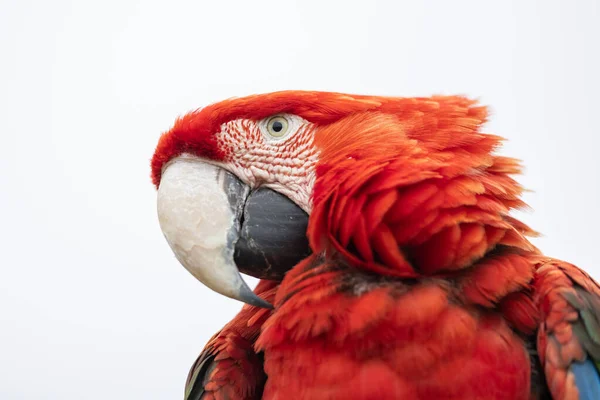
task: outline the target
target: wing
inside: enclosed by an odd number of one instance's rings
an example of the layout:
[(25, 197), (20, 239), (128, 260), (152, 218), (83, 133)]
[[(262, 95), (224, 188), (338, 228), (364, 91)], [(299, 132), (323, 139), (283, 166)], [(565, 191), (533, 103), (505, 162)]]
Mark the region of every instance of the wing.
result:
[(598, 371), (600, 359), (600, 287), (589, 275), (573, 265), (552, 259), (546, 259), (539, 264), (534, 281), (534, 291), (542, 312), (542, 322), (538, 332), (538, 351), (550, 391), (554, 399), (572, 399), (589, 400), (600, 399), (600, 377)]
[[(245, 305), (239, 314), (209, 341), (189, 372), (185, 389), (185, 400), (251, 400), (260, 399), (266, 378), (263, 368), (262, 354), (255, 353), (254, 344), (263, 324), (272, 312), (266, 309)], [(261, 280), (254, 292), (264, 299), (273, 303), (278, 282)]]

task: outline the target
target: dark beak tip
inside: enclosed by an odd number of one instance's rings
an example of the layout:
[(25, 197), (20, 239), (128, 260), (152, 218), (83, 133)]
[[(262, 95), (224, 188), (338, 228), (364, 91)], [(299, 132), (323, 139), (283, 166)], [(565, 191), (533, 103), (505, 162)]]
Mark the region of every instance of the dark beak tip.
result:
[(246, 294), (242, 295), (242, 299), (245, 303), (256, 307), (268, 309), (274, 309), (274, 306), (267, 301), (261, 298), (252, 292), (251, 293), (250, 291), (251, 295)]
[(264, 308), (272, 310), (275, 308), (273, 305), (268, 302), (265, 301), (264, 303), (265, 305), (261, 307)]
[(241, 301), (252, 306), (269, 309), (275, 308), (267, 301), (260, 297), (251, 290), (244, 282), (239, 289), (238, 296), (236, 296), (236, 299)]

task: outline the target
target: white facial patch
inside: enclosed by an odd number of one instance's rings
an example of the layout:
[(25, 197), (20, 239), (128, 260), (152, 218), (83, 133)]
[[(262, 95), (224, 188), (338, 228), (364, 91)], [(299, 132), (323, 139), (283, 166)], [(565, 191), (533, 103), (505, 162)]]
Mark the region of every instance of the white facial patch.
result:
[[(268, 187), (285, 195), (293, 201), (306, 212), (310, 212), (312, 207), (310, 199), (315, 178), (315, 166), (318, 159), (318, 154), (313, 143), (314, 125), (299, 116), (288, 114), (276, 114), (259, 121), (240, 119), (223, 124), (217, 138), (219, 145), (227, 149), (230, 155), (228, 163), (223, 166), (253, 188), (263, 186)], [(273, 118), (284, 117), (287, 123), (287, 131), (280, 137), (275, 136), (269, 130), (268, 124), (273, 122)]]

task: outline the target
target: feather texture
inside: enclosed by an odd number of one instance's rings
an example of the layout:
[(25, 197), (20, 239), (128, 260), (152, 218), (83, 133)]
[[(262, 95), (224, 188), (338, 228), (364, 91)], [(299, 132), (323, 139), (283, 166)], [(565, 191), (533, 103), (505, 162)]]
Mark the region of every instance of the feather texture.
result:
[(596, 365), (600, 360), (600, 329), (598, 323), (600, 316), (600, 288), (594, 280), (578, 268), (570, 264), (550, 259), (540, 259), (534, 282), (534, 292), (542, 313), (542, 323), (538, 331), (538, 349), (549, 387), (555, 399), (584, 399), (592, 393), (600, 392), (600, 384)]
[(289, 398), (312, 399), (398, 399), (525, 399), (534, 398), (531, 393), (529, 356), (522, 338), (514, 332), (500, 314), (456, 303), (454, 286), (446, 280), (437, 279), (408, 282), (394, 278), (383, 278), (360, 272), (338, 260), (324, 260), (315, 257), (299, 265), (286, 276), (277, 294), (277, 310), (265, 324), (256, 346), (265, 352), (265, 371), (268, 377), (263, 399)]
[[(171, 130), (162, 136), (152, 161), (152, 180), (158, 185), (164, 164), (184, 151), (219, 163), (233, 161), (240, 155), (219, 146), (214, 136), (224, 124), (237, 119), (256, 121), (274, 114), (291, 113), (311, 123), (299, 140), (315, 148), (300, 153), (311, 160), (295, 159), (290, 164), (304, 166), (306, 187), (287, 187), (285, 182), (271, 182), (292, 191), (311, 192), (311, 212), (307, 234), (314, 254), (291, 269), (281, 284), (261, 282), (258, 289), (277, 306), (273, 314), (247, 307), (209, 343), (190, 373), (187, 392), (189, 399), (396, 399), (543, 399), (549, 391), (553, 399), (598, 399), (599, 384), (597, 366), (600, 356), (600, 288), (589, 276), (575, 266), (543, 256), (527, 239), (537, 233), (510, 215), (511, 210), (527, 207), (521, 199), (523, 189), (512, 176), (521, 172), (519, 161), (495, 154), (503, 139), (481, 131), (487, 117), (487, 109), (464, 97), (397, 98), (314, 92), (288, 91), (227, 100), (190, 113), (179, 119)], [(261, 140), (258, 133), (247, 140)]]
[(519, 171), (518, 162), (509, 158), (491, 155), (491, 151), (499, 144), (499, 138), (477, 132), (485, 118), (485, 110), (459, 98), (438, 99), (437, 108), (425, 113), (431, 102), (415, 103), (416, 111), (387, 116), (378, 112), (356, 114), (331, 124), (317, 132), (315, 141), (321, 152), (313, 198), (314, 204), (308, 232), (312, 247), (316, 252), (332, 249), (341, 253), (355, 265), (385, 275), (414, 278), (463, 269), (473, 264), (500, 244), (532, 252), (536, 250), (523, 236), (536, 234), (531, 229), (508, 215), (509, 210), (526, 206), (519, 197), (523, 189), (508, 175)]
[[(266, 376), (263, 370), (262, 357), (254, 351), (254, 343), (259, 334), (261, 326), (270, 314), (270, 310), (245, 305), (239, 314), (209, 341), (190, 370), (186, 383), (184, 400), (257, 400), (261, 398)], [(255, 293), (266, 300), (272, 302), (274, 298), (277, 282), (261, 280), (255, 289)]]

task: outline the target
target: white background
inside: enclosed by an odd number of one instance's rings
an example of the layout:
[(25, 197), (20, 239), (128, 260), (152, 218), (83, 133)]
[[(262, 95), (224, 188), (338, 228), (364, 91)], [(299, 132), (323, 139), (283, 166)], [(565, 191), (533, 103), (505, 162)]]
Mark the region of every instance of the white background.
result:
[(509, 138), (504, 152), (525, 160), (526, 174), (520, 181), (535, 192), (525, 196), (535, 212), (519, 215), (546, 236), (535, 241), (547, 254), (572, 261), (599, 277), (600, 180), (598, 155), (600, 72), (600, 4), (597, 0), (557, 1), (324, 1), (131, 1), (0, 0), (0, 399), (180, 399), (188, 369), (206, 342), (241, 306), (210, 291), (192, 278), (176, 261), (161, 234), (155, 211), (155, 191), (149, 179), (149, 161), (159, 136), (181, 113), (228, 97), (284, 89), (310, 89), (386, 95), (468, 94), (491, 106), (494, 113), (487, 130)]

